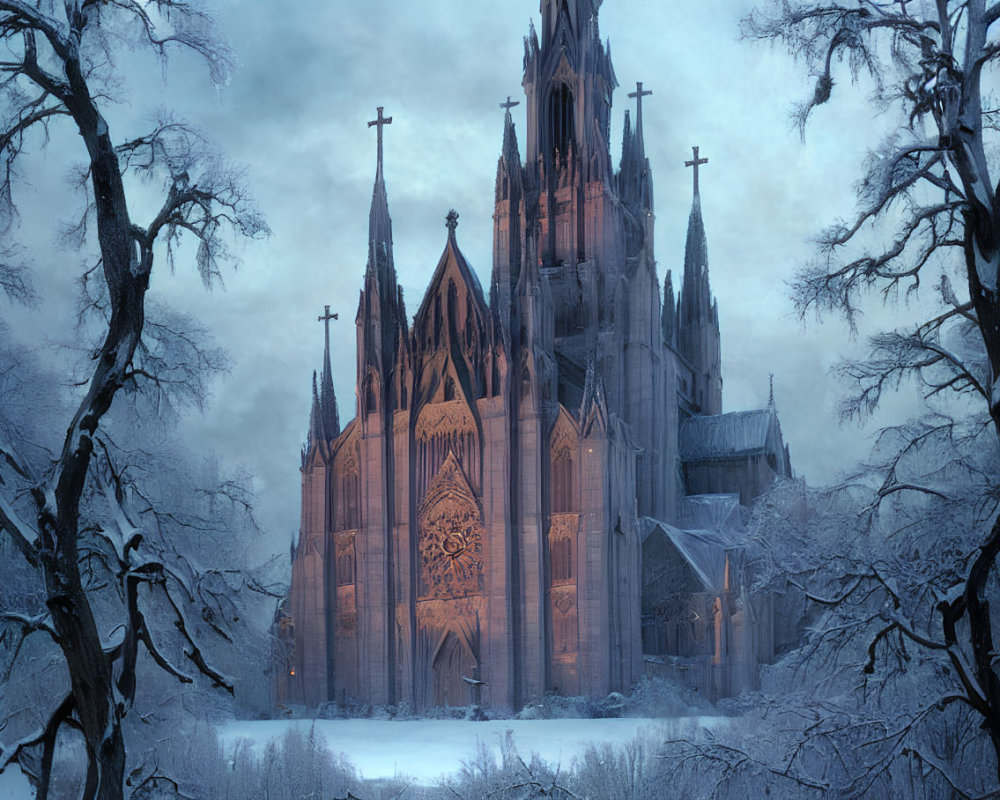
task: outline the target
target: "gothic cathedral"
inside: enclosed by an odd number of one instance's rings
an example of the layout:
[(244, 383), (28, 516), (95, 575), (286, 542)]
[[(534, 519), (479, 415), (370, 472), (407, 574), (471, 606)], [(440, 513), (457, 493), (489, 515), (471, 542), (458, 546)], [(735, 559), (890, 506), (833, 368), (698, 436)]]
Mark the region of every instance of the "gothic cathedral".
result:
[[(279, 677), (279, 700), (316, 706), (324, 702), (464, 706), (474, 702), (514, 709), (548, 691), (595, 696), (628, 689), (643, 672), (644, 629), (643, 550), (652, 520), (673, 531), (689, 493), (742, 492), (740, 467), (724, 466), (730, 452), (713, 453), (703, 434), (688, 432), (701, 459), (683, 460), (684, 425), (723, 417), (719, 314), (711, 294), (697, 180), (698, 152), (690, 162), (695, 178), (681, 295), (675, 304), (669, 272), (661, 296), (653, 250), (653, 187), (643, 142), (642, 85), (636, 87), (634, 124), (626, 111), (620, 165), (615, 171), (609, 148), (611, 98), (618, 81), (598, 31), (598, 0), (541, 0), (542, 25), (525, 39), (524, 79), (527, 126), (523, 157), (507, 103), (496, 179), (492, 276), (488, 299), (460, 249), (456, 212), (448, 213), (445, 246), (411, 326), (397, 281), (382, 157), (383, 109), (377, 111), (378, 156), (368, 230), (368, 253), (357, 316), (357, 416), (341, 430), (331, 376), (329, 333), (302, 460), (302, 513), (299, 540), (293, 550), (292, 585), (279, 622), (289, 649)], [(779, 432), (766, 460), (773, 475), (790, 475)]]

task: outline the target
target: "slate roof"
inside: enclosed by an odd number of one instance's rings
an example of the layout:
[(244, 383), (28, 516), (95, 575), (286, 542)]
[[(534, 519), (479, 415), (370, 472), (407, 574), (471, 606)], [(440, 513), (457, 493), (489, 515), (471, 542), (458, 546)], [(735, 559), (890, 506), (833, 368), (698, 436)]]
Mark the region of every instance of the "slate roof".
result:
[(780, 453), (781, 442), (776, 413), (773, 407), (763, 409), (725, 413), (717, 415), (693, 417), (685, 421), (681, 427), (679, 441), (681, 459), (686, 462), (739, 457), (770, 452)]

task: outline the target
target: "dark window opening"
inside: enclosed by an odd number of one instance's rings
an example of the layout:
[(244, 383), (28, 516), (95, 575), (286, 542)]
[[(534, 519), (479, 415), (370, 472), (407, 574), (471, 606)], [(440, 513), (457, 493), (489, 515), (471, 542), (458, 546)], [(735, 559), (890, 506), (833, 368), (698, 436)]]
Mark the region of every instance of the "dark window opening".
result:
[(335, 566), (336, 584), (339, 586), (354, 584), (354, 560), (353, 556), (350, 552), (346, 552), (337, 557)]
[(551, 573), (553, 583), (572, 580), (573, 576), (572, 559), (572, 543), (570, 539), (564, 538), (553, 543), (551, 549)]
[(574, 99), (571, 90), (565, 84), (561, 84), (552, 91), (550, 99), (550, 139), (553, 151), (557, 151), (564, 160), (568, 152), (570, 143), (575, 141)]
[(343, 519), (342, 530), (355, 530), (359, 528), (358, 497), (358, 476), (355, 474), (346, 475), (342, 480), (342, 497)]
[(553, 462), (551, 473), (551, 496), (552, 500), (551, 509), (552, 513), (566, 513), (574, 510), (573, 484), (573, 459), (564, 456)]

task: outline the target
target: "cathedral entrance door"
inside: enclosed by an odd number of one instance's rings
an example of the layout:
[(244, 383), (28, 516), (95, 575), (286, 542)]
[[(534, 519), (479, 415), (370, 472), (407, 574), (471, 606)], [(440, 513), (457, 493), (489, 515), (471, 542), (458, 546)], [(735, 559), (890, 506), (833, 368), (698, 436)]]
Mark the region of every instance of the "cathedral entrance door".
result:
[(475, 661), (468, 647), (454, 633), (449, 632), (439, 648), (433, 663), (434, 697), (434, 706), (466, 706), (470, 704), (470, 685), (463, 680), (463, 675), (470, 678), (475, 677)]

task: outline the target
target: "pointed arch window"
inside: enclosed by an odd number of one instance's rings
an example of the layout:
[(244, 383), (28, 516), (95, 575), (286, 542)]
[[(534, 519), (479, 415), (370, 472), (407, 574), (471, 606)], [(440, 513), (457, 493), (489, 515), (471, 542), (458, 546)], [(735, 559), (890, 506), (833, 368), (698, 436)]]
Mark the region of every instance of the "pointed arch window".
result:
[(341, 495), (342, 521), (341, 530), (355, 530), (359, 528), (359, 482), (357, 473), (350, 473), (341, 478)]
[(551, 472), (551, 513), (569, 513), (576, 510), (574, 486), (574, 462), (568, 449), (564, 449), (553, 457)]
[(561, 538), (552, 543), (551, 550), (551, 576), (553, 584), (571, 581), (573, 577), (572, 553), (573, 549), (571, 538)]
[(449, 375), (446, 379), (444, 386), (444, 400), (449, 401), (454, 400), (456, 396), (455, 383), (454, 379)]
[(575, 124), (574, 101), (572, 92), (566, 84), (560, 84), (552, 90), (549, 107), (550, 133), (550, 140), (553, 150), (558, 152), (561, 159), (565, 159), (568, 152), (570, 143), (575, 141)]
[(349, 585), (355, 583), (354, 572), (354, 560), (353, 553), (349, 550), (345, 550), (337, 556), (335, 567), (336, 584), (339, 586)]

